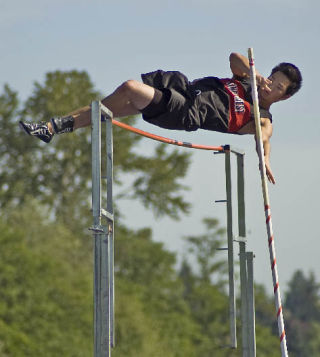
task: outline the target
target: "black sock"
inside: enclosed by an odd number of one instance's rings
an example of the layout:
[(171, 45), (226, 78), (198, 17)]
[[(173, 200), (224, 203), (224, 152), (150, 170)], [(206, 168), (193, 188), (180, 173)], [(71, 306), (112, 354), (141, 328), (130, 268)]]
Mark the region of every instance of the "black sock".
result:
[(60, 134), (70, 132), (74, 131), (73, 130), (74, 123), (74, 119), (72, 116), (69, 116), (65, 117), (60, 117), (52, 118), (50, 121), (51, 124), (54, 132), (56, 134)]

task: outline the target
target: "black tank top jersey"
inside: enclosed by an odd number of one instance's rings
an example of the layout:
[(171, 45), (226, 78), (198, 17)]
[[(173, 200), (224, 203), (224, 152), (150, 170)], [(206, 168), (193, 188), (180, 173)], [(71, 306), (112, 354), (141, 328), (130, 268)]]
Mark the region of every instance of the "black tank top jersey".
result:
[[(190, 82), (186, 76), (182, 73), (177, 71), (166, 71), (159, 70), (142, 75), (143, 82), (156, 88), (161, 90), (166, 89), (175, 89), (170, 93), (173, 98), (176, 92), (181, 96), (176, 98), (178, 103), (183, 95), (185, 107), (185, 116), (181, 118), (181, 125), (173, 124), (172, 129), (196, 130), (199, 128), (228, 133), (235, 133), (248, 122), (254, 119), (250, 80), (242, 78), (234, 79), (221, 79), (217, 77), (204, 77)], [(263, 118), (269, 118), (272, 123), (272, 116), (270, 112), (260, 107), (260, 116)], [(160, 118), (162, 123), (167, 120), (168, 114), (163, 113)], [(181, 111), (177, 111), (174, 115), (178, 116), (182, 116)], [(157, 123), (156, 125), (165, 127), (162, 124)], [(171, 123), (167, 123), (166, 127), (170, 127)]]
[[(248, 79), (222, 79), (215, 77), (205, 77), (194, 81), (191, 83), (195, 90), (201, 91), (201, 97), (199, 106), (200, 120), (202, 129), (219, 131), (224, 132), (235, 133), (250, 121), (254, 119), (250, 80)], [(272, 123), (272, 114), (267, 110), (260, 107), (260, 114), (261, 118), (269, 118)]]

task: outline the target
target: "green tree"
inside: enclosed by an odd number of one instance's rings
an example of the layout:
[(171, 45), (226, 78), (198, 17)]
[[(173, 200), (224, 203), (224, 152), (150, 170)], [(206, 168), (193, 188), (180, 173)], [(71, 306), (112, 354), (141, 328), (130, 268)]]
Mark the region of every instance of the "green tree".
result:
[(17, 124), (20, 113), (19, 108), (20, 104), (18, 98), (18, 94), (11, 89), (8, 85), (5, 85), (2, 93), (0, 97), (0, 186), (0, 208), (3, 216), (9, 209), (10, 206), (17, 206), (25, 201), (25, 197), (27, 192), (39, 193), (34, 184), (36, 181), (36, 175), (33, 169), (34, 155), (37, 148), (37, 142), (28, 140), (21, 135), (21, 131)]
[(310, 272), (309, 276), (307, 278), (301, 270), (297, 270), (288, 284), (288, 291), (285, 298), (285, 305), (288, 310), (297, 318), (302, 321), (313, 321), (320, 320), (320, 307), (319, 294), (320, 284), (315, 281), (314, 273)]
[(264, 286), (256, 283), (254, 287), (255, 291), (255, 316), (257, 323), (263, 326), (269, 327), (272, 332), (276, 337), (278, 334), (278, 329), (276, 315), (276, 311), (274, 303), (274, 298), (269, 296), (268, 295)]
[(219, 226), (219, 221), (214, 218), (204, 218), (203, 222), (206, 228), (206, 233), (198, 236), (189, 236), (185, 238), (188, 245), (188, 250), (190, 254), (194, 256), (199, 267), (200, 271), (197, 278), (205, 282), (209, 282), (216, 278), (220, 283), (222, 277), (227, 273), (227, 266), (225, 258), (218, 258), (219, 253), (218, 249), (222, 247), (223, 243), (223, 238), (225, 237), (226, 229)]
[[(294, 273), (288, 285), (288, 290), (285, 295), (284, 304), (284, 313), (288, 352), (292, 356), (302, 357), (309, 356), (317, 356), (319, 352), (320, 341), (319, 336), (319, 285), (315, 280), (315, 276), (312, 272), (307, 277), (300, 269)], [(269, 342), (274, 346), (274, 352), (280, 348), (278, 338), (278, 330), (276, 317), (276, 313), (273, 301), (273, 297), (268, 297), (264, 287), (257, 285), (255, 288), (255, 301), (257, 328), (257, 346), (260, 352), (269, 348)], [(274, 342), (266, 336), (272, 332)], [(263, 332), (260, 327), (263, 327)]]
[[(20, 213), (21, 221), (16, 220), (15, 225), (0, 221), (0, 273), (0, 344), (5, 355), (17, 357), (38, 356), (81, 356), (86, 357), (91, 355), (92, 325), (92, 277), (90, 260), (80, 263), (76, 257), (81, 256), (82, 245), (76, 244), (79, 238), (75, 236), (65, 227), (57, 226), (52, 223), (44, 223), (45, 219), (35, 202), (20, 207)], [(32, 216), (31, 212), (38, 217), (26, 225), (24, 218)]]
[[(187, 262), (185, 257), (180, 270), (180, 276), (184, 284), (184, 296), (190, 308), (193, 318), (199, 326), (201, 333), (195, 342), (198, 346), (197, 352), (197, 356), (212, 356), (213, 352), (215, 356), (237, 356), (239, 352), (230, 350), (227, 346), (230, 344), (229, 339), (228, 312), (228, 299), (224, 292), (224, 276), (226, 273), (226, 261), (218, 256), (219, 253), (217, 249), (222, 246), (225, 233), (225, 229), (220, 227), (217, 219), (207, 218), (203, 220), (206, 229), (206, 233), (196, 236), (189, 236), (185, 238), (187, 244), (189, 256)], [(193, 270), (188, 261), (194, 261), (198, 264), (193, 264)]]
[(116, 346), (112, 353), (113, 356), (118, 357), (153, 356), (157, 357), (168, 356), (175, 356), (170, 347), (162, 337), (160, 328), (156, 325), (151, 316), (146, 313), (144, 303), (141, 299), (141, 295), (139, 287), (127, 280), (121, 278), (117, 278), (116, 283), (116, 325)]
[(255, 284), (255, 307), (256, 329), (256, 344), (257, 352), (259, 356), (268, 356), (273, 357), (279, 356), (280, 346), (278, 335), (278, 331), (275, 307), (273, 297), (268, 296), (265, 288), (263, 285)]
[[(239, 356), (242, 354), (241, 337), (241, 322), (238, 318), (238, 350), (231, 350), (228, 346), (230, 345), (229, 314), (228, 309), (229, 299), (228, 294), (225, 290), (225, 286), (227, 270), (226, 260), (217, 249), (221, 248), (225, 234), (225, 229), (219, 226), (219, 222), (215, 219), (205, 219), (204, 222), (207, 233), (197, 236), (186, 237), (191, 255), (188, 261), (196, 261), (198, 265), (192, 264), (193, 270), (186, 259), (182, 262), (182, 266), (180, 270), (180, 276), (184, 283), (184, 296), (189, 304), (194, 319), (198, 324), (201, 329), (201, 339), (197, 341), (198, 348), (198, 352), (197, 356), (221, 356)], [(257, 356), (265, 357), (278, 356), (280, 347), (277, 335), (272, 329), (272, 322), (274, 322), (274, 306), (272, 300), (266, 295), (265, 290), (260, 286), (256, 286), (256, 309), (257, 313), (256, 334)], [(240, 305), (238, 301), (238, 311), (240, 311)]]
[[(91, 356), (93, 347), (92, 324), (93, 307), (92, 302), (92, 247), (88, 253), (82, 240), (88, 240), (88, 235), (74, 234), (65, 226), (51, 222), (43, 208), (34, 200), (30, 200), (17, 211), (12, 211), (6, 222), (0, 221), (0, 244), (2, 248), (0, 252), (0, 283), (2, 287), (0, 294), (0, 345), (4, 353), (11, 357), (30, 356)], [(139, 356), (143, 357), (156, 356), (195, 356), (196, 345), (192, 342), (199, 332), (199, 328), (192, 318), (188, 306), (182, 296), (182, 284), (174, 269), (176, 263), (174, 254), (167, 252), (161, 244), (152, 241), (150, 229), (132, 231), (120, 226), (117, 230), (116, 258), (116, 332), (117, 346), (114, 351), (115, 356)]]
[(320, 339), (318, 334), (320, 323), (320, 308), (319, 291), (320, 285), (315, 281), (315, 277), (313, 273), (310, 273), (307, 277), (301, 270), (297, 270), (288, 284), (288, 290), (286, 294), (285, 303), (287, 317), (286, 322), (286, 330), (287, 334), (288, 348), (292, 355), (301, 357), (308, 356), (316, 356), (319, 352)]
[(194, 351), (196, 347), (193, 343), (193, 341), (199, 333), (199, 328), (192, 318), (188, 305), (183, 299), (183, 285), (179, 278), (175, 269), (176, 261), (175, 254), (166, 251), (161, 243), (152, 242), (151, 229), (142, 229), (137, 231), (133, 231), (123, 226), (118, 227), (117, 233), (116, 256), (116, 263), (117, 279), (127, 282), (127, 286), (130, 286), (130, 291), (135, 291), (140, 297), (140, 301), (144, 313), (148, 316), (150, 328), (154, 331), (159, 331), (159, 337), (170, 353), (168, 355), (177, 356), (195, 356)]

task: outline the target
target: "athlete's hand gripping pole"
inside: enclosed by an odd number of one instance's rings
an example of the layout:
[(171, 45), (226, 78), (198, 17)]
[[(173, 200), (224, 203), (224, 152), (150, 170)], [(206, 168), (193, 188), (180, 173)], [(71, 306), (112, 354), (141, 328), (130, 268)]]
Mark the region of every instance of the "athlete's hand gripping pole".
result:
[(264, 201), (264, 205), (265, 211), (269, 250), (273, 281), (274, 289), (274, 295), (277, 314), (278, 328), (281, 346), (282, 357), (287, 357), (288, 355), (286, 343), (286, 339), (282, 309), (280, 290), (278, 279), (274, 241), (271, 216), (271, 212), (269, 200), (266, 171), (263, 148), (259, 106), (255, 68), (254, 61), (253, 48), (248, 48), (248, 55), (250, 67), (250, 74), (254, 112), (256, 132), (256, 137), (260, 168)]

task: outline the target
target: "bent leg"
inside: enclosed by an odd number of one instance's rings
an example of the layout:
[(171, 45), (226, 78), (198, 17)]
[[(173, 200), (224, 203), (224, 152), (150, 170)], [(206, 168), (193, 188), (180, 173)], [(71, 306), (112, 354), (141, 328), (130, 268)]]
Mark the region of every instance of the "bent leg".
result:
[[(106, 107), (112, 111), (115, 117), (120, 117), (139, 114), (141, 110), (148, 106), (152, 102), (159, 103), (162, 98), (162, 92), (150, 86), (134, 80), (129, 80), (120, 85), (112, 94), (102, 100), (102, 102)], [(20, 122), (20, 124), (23, 130), (27, 132), (30, 135), (36, 136), (45, 142), (49, 142), (54, 134), (59, 134), (72, 131), (79, 128), (89, 126), (91, 123), (91, 110), (90, 106), (86, 106), (68, 114), (69, 115), (58, 118), (52, 118), (46, 125)]]

